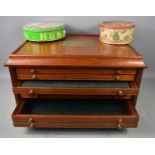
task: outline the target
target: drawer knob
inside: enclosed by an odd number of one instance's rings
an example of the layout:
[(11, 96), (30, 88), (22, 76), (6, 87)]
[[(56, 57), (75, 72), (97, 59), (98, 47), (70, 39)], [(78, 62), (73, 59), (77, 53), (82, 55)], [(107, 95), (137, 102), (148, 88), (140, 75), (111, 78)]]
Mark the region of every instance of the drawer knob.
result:
[(118, 122), (118, 126), (117, 126), (120, 131), (122, 128), (122, 123), (123, 123), (122, 119), (119, 119)]
[(118, 81), (120, 80), (120, 77), (118, 76), (117, 75), (115, 79)]
[(35, 94), (34, 93), (34, 91), (33, 90), (29, 90), (29, 95)]
[(33, 69), (31, 69), (30, 72), (33, 73), (36, 71)]
[(118, 75), (122, 74), (122, 71), (121, 70), (117, 70), (116, 72)]
[(32, 90), (29, 90), (28, 94), (36, 98), (39, 96)]
[(34, 122), (32, 118), (31, 117), (28, 121), (28, 123), (30, 127), (34, 127)]
[(124, 95), (123, 91), (121, 90), (119, 90), (118, 93), (120, 95)]
[(36, 79), (36, 75), (32, 75), (32, 79)]
[(122, 127), (119, 123), (118, 125), (118, 129), (121, 130), (122, 128)]

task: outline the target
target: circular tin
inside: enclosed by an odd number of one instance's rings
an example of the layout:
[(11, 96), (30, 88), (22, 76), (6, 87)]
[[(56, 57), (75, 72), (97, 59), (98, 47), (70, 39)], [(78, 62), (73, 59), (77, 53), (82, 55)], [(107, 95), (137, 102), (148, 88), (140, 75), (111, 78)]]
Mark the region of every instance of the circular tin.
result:
[(45, 22), (43, 23), (36, 23), (28, 24), (23, 26), (23, 33), (26, 40), (38, 42), (52, 41), (59, 40), (65, 38), (65, 25), (61, 23)]
[(131, 43), (133, 41), (134, 35), (135, 24), (133, 22), (121, 21), (102, 21), (104, 22), (100, 23), (100, 40), (105, 43), (112, 44), (120, 45), (127, 44)]

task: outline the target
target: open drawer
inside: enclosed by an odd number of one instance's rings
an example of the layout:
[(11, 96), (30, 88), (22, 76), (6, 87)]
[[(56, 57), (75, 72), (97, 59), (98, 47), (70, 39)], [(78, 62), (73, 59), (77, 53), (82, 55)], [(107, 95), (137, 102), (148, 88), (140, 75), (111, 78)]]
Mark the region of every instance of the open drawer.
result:
[(56, 94), (63, 95), (82, 95), (80, 96), (87, 95), (106, 95), (125, 96), (129, 96), (138, 94), (139, 89), (135, 82), (124, 82), (104, 81), (21, 81), (23, 82), (19, 82), (13, 89), (15, 94), (20, 94), (22, 98), (35, 98), (40, 96), (43, 97), (49, 95), (58, 95)]
[(29, 99), (25, 100), (21, 100), (17, 105), (12, 115), (14, 126), (24, 127), (47, 128), (120, 128), (132, 128), (137, 127), (138, 120), (139, 118), (137, 113), (132, 102), (128, 100), (117, 100), (105, 99), (107, 100), (99, 99), (44, 99)]

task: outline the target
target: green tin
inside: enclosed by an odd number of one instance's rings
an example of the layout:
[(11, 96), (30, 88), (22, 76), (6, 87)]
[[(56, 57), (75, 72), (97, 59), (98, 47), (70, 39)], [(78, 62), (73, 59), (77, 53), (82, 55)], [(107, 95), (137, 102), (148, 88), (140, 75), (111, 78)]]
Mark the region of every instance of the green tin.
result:
[(65, 25), (61, 23), (43, 22), (45, 23), (36, 23), (28, 24), (23, 26), (23, 31), (25, 39), (31, 41), (39, 42), (52, 41), (59, 40), (65, 38)]

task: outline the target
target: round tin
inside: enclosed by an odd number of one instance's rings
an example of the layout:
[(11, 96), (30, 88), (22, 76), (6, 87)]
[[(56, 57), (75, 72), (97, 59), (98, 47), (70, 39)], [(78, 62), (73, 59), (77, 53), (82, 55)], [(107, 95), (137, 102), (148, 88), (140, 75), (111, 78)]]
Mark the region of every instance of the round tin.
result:
[(43, 23), (36, 23), (28, 24), (23, 26), (23, 33), (26, 40), (38, 42), (52, 41), (59, 40), (65, 38), (65, 28), (64, 24), (60, 23), (45, 22)]
[(134, 33), (135, 25), (133, 22), (121, 21), (105, 21), (101, 23), (100, 24), (100, 40), (105, 43), (112, 44), (117, 44), (119, 45), (124, 44), (128, 44), (132, 42), (134, 37)]

